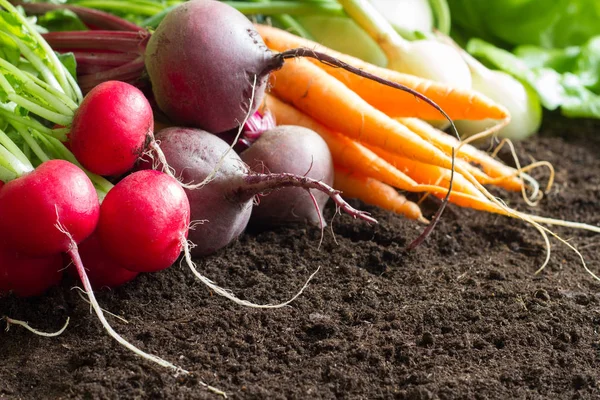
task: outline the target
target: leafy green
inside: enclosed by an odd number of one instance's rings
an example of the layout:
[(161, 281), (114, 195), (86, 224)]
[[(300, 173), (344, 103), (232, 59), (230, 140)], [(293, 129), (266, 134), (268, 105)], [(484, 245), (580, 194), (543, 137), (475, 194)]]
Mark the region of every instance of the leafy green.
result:
[(514, 46), (528, 44), (550, 49), (581, 45), (588, 41), (591, 37), (600, 35), (600, 1), (596, 0), (448, 0), (452, 16), (453, 30), (460, 30), (469, 37), (478, 37), (497, 45), (507, 48)]
[(76, 60), (74, 54), (69, 52), (70, 53), (62, 53), (57, 55), (59, 59), (60, 62), (62, 63), (73, 78), (76, 78), (76, 67), (77, 65)]
[(544, 107), (551, 110), (560, 108), (563, 115), (570, 117), (577, 117), (600, 118), (600, 36), (590, 39), (584, 46), (570, 47), (563, 49), (545, 49), (540, 47), (528, 45), (516, 47), (514, 54), (479, 39), (471, 39), (467, 46), (467, 51), (494, 66), (526, 82), (534, 88), (539, 96)]
[(48, 31), (64, 31), (87, 30), (86, 26), (75, 13), (67, 9), (61, 9), (48, 12), (41, 16), (37, 20), (37, 24), (43, 27)]

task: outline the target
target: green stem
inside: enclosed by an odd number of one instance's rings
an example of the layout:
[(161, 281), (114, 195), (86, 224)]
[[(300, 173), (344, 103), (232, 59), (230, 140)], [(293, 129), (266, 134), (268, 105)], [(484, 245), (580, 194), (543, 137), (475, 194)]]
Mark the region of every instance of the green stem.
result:
[(48, 135), (53, 137), (62, 142), (68, 141), (67, 140), (67, 136), (70, 131), (70, 128), (66, 127), (64, 128), (58, 128), (52, 129), (50, 133)]
[[(80, 100), (74, 100), (67, 96), (61, 91), (58, 91), (46, 83), (46, 82), (27, 72), (23, 72), (26, 77), (30, 79), (31, 84), (34, 84), (43, 90), (39, 91), (45, 93), (45, 96), (53, 96), (60, 101), (52, 102), (52, 103), (56, 110), (61, 112), (62, 104), (72, 111), (69, 112), (72, 113), (77, 110)], [(26, 88), (30, 89), (29, 88), (29, 80), (26, 84)], [(61, 105), (60, 107), (56, 107), (56, 103), (60, 103)], [(67, 115), (70, 113), (66, 112), (63, 114)], [(52, 97), (48, 97), (49, 100)]]
[(11, 152), (19, 161), (33, 169), (33, 166), (30, 161), (26, 154), (22, 152), (20, 148), (12, 141), (4, 131), (0, 129), (0, 145), (4, 146), (7, 150)]
[(0, 181), (5, 182), (5, 183), (17, 178), (17, 175), (13, 172), (7, 169), (0, 165)]
[(37, 156), (42, 163), (50, 160), (51, 159), (31, 135), (28, 130), (18, 126), (20, 124), (16, 124), (15, 126), (20, 134), (36, 156)]
[(23, 143), (22, 145), (23, 149), (23, 153), (28, 160), (30, 159), (32, 154), (31, 155), (31, 150), (27, 143)]
[[(63, 92), (72, 98), (78, 98), (77, 93), (78, 91), (71, 87), (66, 76), (68, 72), (57, 56), (49, 45), (23, 15), (20, 14), (15, 7), (6, 0), (0, 0), (0, 6), (6, 9), (28, 32), (30, 36), (43, 50), (47, 56), (56, 78), (58, 81)], [(79, 91), (79, 97), (81, 96)]]
[[(320, 15), (341, 16), (345, 15), (342, 8), (336, 2), (320, 1), (275, 1), (275, 2), (260, 0), (251, 0), (246, 2), (232, 1), (222, 1), (246, 15), (254, 15), (258, 14), (270, 16), (283, 26), (300, 34), (310, 38), (310, 34), (296, 21), (289, 16), (294, 15)], [(155, 29), (169, 12), (180, 4), (174, 4), (154, 14), (149, 18), (143, 21), (140, 25), (151, 29)]]
[(429, 3), (434, 15), (437, 30), (446, 35), (450, 35), (451, 25), (451, 18), (450, 9), (448, 5), (447, 0), (429, 0)]
[[(21, 116), (18, 115), (11, 111), (4, 108), (0, 106), (0, 117), (2, 117), (10, 122), (14, 125), (13, 123), (18, 123), (33, 129), (37, 130), (46, 134), (54, 136), (60, 138), (57, 134), (62, 132), (54, 132), (57, 131), (46, 127), (36, 120)], [(66, 141), (66, 134), (64, 138)]]
[(3, 73), (0, 73), (0, 87), (8, 94), (15, 93), (15, 92), (14, 88), (13, 88), (5, 77)]
[(31, 167), (23, 163), (9, 151), (3, 146), (0, 146), (0, 165), (9, 170), (14, 172), (16, 175), (18, 177), (30, 172), (33, 171), (33, 167)]
[(69, 106), (60, 101), (54, 96), (43, 88), (38, 85), (32, 81), (27, 81), (24, 86), (28, 93), (44, 101), (47, 105), (53, 109), (53, 111), (58, 113), (64, 118), (72, 118), (75, 110), (70, 108)]
[[(313, 39), (312, 35), (297, 21), (291, 15), (287, 14), (283, 14), (279, 15), (272, 15), (271, 18), (279, 25), (283, 28), (299, 36), (309, 39)], [(270, 0), (249, 0), (255, 3), (260, 3), (267, 4), (271, 3)], [(309, 2), (308, 0), (304, 2)]]
[(73, 3), (79, 6), (101, 10), (115, 12), (139, 15), (142, 16), (152, 16), (162, 11), (165, 7), (157, 3), (151, 2), (137, 2), (118, 0), (80, 0)]
[(83, 170), (90, 179), (96, 188), (100, 201), (102, 201), (106, 195), (112, 188), (114, 185), (102, 176), (90, 172), (81, 165), (73, 154), (64, 144), (55, 138), (47, 135), (45, 138), (58, 154), (60, 158), (68, 161), (76, 165)]
[(141, 26), (148, 29), (155, 29), (169, 12), (179, 5), (180, 4), (176, 4), (168, 7), (156, 14), (143, 21), (140, 25)]
[(374, 39), (384, 52), (388, 59), (388, 68), (392, 69), (396, 69), (398, 63), (402, 63), (410, 46), (409, 42), (401, 37), (387, 20), (374, 7), (368, 0), (338, 0), (343, 7), (346, 13), (370, 36)]
[(292, 2), (290, 1), (273, 1), (257, 3), (253, 2), (222, 1), (227, 4), (235, 8), (239, 11), (246, 15), (256, 14), (269, 15), (269, 16), (281, 14), (296, 15), (321, 15), (342, 16), (344, 15), (342, 7), (335, 3), (307, 3), (299, 1)]
[(294, 18), (288, 14), (283, 14), (281, 15), (273, 15), (271, 18), (283, 27), (290, 31), (292, 33), (310, 40), (314, 40), (313, 36)]
[(0, 30), (0, 36), (4, 36), (15, 43), (24, 57), (29, 61), (32, 65), (44, 78), (51, 86), (58, 89), (62, 89), (61, 86), (51, 70), (45, 65), (42, 59), (37, 56), (34, 52), (17, 37), (9, 33)]
[(8, 99), (13, 102), (25, 109), (43, 118), (56, 124), (63, 125), (70, 125), (72, 121), (72, 117), (68, 117), (58, 113), (49, 110), (32, 101), (29, 100), (17, 94), (12, 93), (8, 95)]
[[(30, 74), (24, 72), (4, 59), (0, 58), (0, 68), (4, 68), (7, 72), (19, 80), (29, 92), (30, 94), (43, 100), (56, 111), (65, 115), (66, 116), (72, 116), (74, 110), (78, 107), (71, 109), (71, 103), (75, 104), (63, 94), (57, 96), (54, 94), (61, 93), (54, 88), (42, 80), (34, 77)], [(8, 93), (17, 93), (3, 75), (1, 72), (0, 86)], [(66, 105), (63, 99), (68, 100)], [(38, 82), (43, 84), (43, 86), (39, 86)], [(38, 103), (38, 105), (43, 106)]]

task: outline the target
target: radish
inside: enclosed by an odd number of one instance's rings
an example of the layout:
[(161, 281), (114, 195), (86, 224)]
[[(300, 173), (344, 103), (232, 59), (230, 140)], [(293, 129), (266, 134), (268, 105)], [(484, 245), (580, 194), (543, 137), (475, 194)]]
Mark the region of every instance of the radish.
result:
[(85, 168), (94, 173), (101, 175), (120, 175), (130, 170), (141, 155), (149, 145), (155, 145), (153, 138), (153, 131), (154, 125), (152, 108), (143, 93), (135, 87), (126, 83), (117, 81), (108, 81), (97, 86), (87, 94), (75, 114), (69, 133), (69, 144), (72, 152)]
[(170, 267), (180, 255), (187, 235), (190, 218), (190, 205), (187, 197), (177, 180), (161, 172), (152, 170), (142, 170), (127, 176), (111, 189), (102, 203), (98, 229), (98, 234), (102, 246), (114, 260), (127, 269), (140, 272), (152, 272)]
[[(199, 129), (171, 127), (162, 130), (155, 135), (161, 143), (161, 147), (169, 164), (185, 182), (203, 182), (208, 178), (208, 183), (196, 190), (185, 189), (190, 201), (191, 211), (191, 219), (198, 222), (189, 233), (189, 239), (196, 245), (192, 250), (193, 256), (200, 256), (212, 253), (226, 246), (243, 232), (251, 215), (254, 197), (259, 194), (286, 187), (299, 187), (304, 190), (317, 189), (333, 199), (339, 207), (354, 217), (370, 222), (377, 222), (365, 213), (354, 209), (341, 199), (339, 193), (324, 183), (308, 177), (286, 173), (262, 174), (251, 172), (236, 153), (229, 151), (229, 146), (226, 142), (214, 135)], [(141, 168), (148, 168), (150, 162), (141, 163)], [(290, 153), (289, 157), (294, 159), (296, 153)]]
[[(333, 185), (334, 175), (332, 156), (326, 143), (317, 133), (307, 128), (296, 126), (278, 126), (262, 133), (260, 137), (251, 147), (240, 154), (241, 159), (255, 172), (281, 173), (285, 172), (305, 176), (321, 181), (329, 186)], [(285, 188), (261, 197), (258, 203), (253, 210), (251, 220), (252, 225), (265, 226), (290, 222), (308, 222), (314, 224), (323, 223), (322, 209), (329, 198), (326, 193), (320, 192), (313, 194), (302, 188)]]
[[(99, 216), (99, 201), (93, 184), (83, 171), (72, 163), (62, 160), (51, 160), (43, 163), (33, 171), (5, 184), (0, 191), (0, 230), (5, 247), (16, 251), (25, 256), (36, 257), (49, 256), (70, 250), (72, 242), (80, 243), (95, 230)], [(57, 228), (58, 225), (63, 226), (62, 230)]]
[(13, 251), (0, 247), (0, 294), (5, 293), (12, 293), (20, 297), (25, 297), (38, 296), (42, 294), (51, 287), (58, 284), (61, 280), (62, 276), (62, 258), (60, 254), (56, 254), (49, 256), (38, 258), (25, 258)]

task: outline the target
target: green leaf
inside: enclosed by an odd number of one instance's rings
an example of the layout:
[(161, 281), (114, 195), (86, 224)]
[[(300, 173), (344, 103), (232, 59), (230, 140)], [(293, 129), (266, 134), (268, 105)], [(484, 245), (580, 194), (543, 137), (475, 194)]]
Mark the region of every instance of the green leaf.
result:
[(526, 44), (534, 45), (546, 48), (561, 48), (577, 45), (581, 45), (586, 42), (592, 37), (600, 34), (600, 2), (596, 0), (448, 0), (454, 26), (459, 27), (472, 37), (478, 37), (505, 48)]
[(41, 16), (37, 20), (37, 24), (45, 28), (49, 31), (71, 31), (88, 30), (87, 26), (85, 25), (75, 13), (70, 10), (65, 9), (61, 10), (57, 10), (48, 12)]
[(470, 40), (466, 49), (473, 55), (531, 85), (537, 93), (544, 107), (551, 110), (559, 108), (564, 115), (570, 117), (577, 117), (600, 118), (600, 97), (598, 91), (600, 68), (600, 37), (591, 39), (585, 46), (568, 48), (561, 50), (556, 49), (548, 50), (532, 46), (522, 46), (517, 48), (513, 54), (484, 41), (477, 39)]
[(16, 44), (13, 40), (8, 37), (4, 35), (0, 35), (0, 57), (12, 64), (18, 63), (20, 56), (20, 52)]
[(76, 78), (76, 69), (77, 65), (75, 57), (73, 53), (69, 52), (70, 53), (57, 53), (59, 60), (66, 68), (69, 73), (75, 78)]

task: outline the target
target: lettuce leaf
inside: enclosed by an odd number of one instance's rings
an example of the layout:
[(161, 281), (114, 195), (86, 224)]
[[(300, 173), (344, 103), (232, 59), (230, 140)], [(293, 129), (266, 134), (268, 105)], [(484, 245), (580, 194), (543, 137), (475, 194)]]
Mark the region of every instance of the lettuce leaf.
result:
[(600, 1), (596, 0), (448, 0), (452, 17), (453, 28), (470, 37), (478, 37), (499, 46), (506, 48), (527, 44), (542, 47), (547, 49), (583, 45), (591, 38), (600, 34)]
[(495, 46), (480, 39), (471, 39), (467, 45), (467, 51), (489, 64), (510, 74), (532, 86), (537, 93), (544, 107), (550, 110), (560, 109), (563, 115), (571, 117), (600, 118), (600, 36), (591, 38), (584, 46), (569, 47), (562, 49), (546, 49), (536, 46), (526, 45), (515, 48), (513, 53)]

